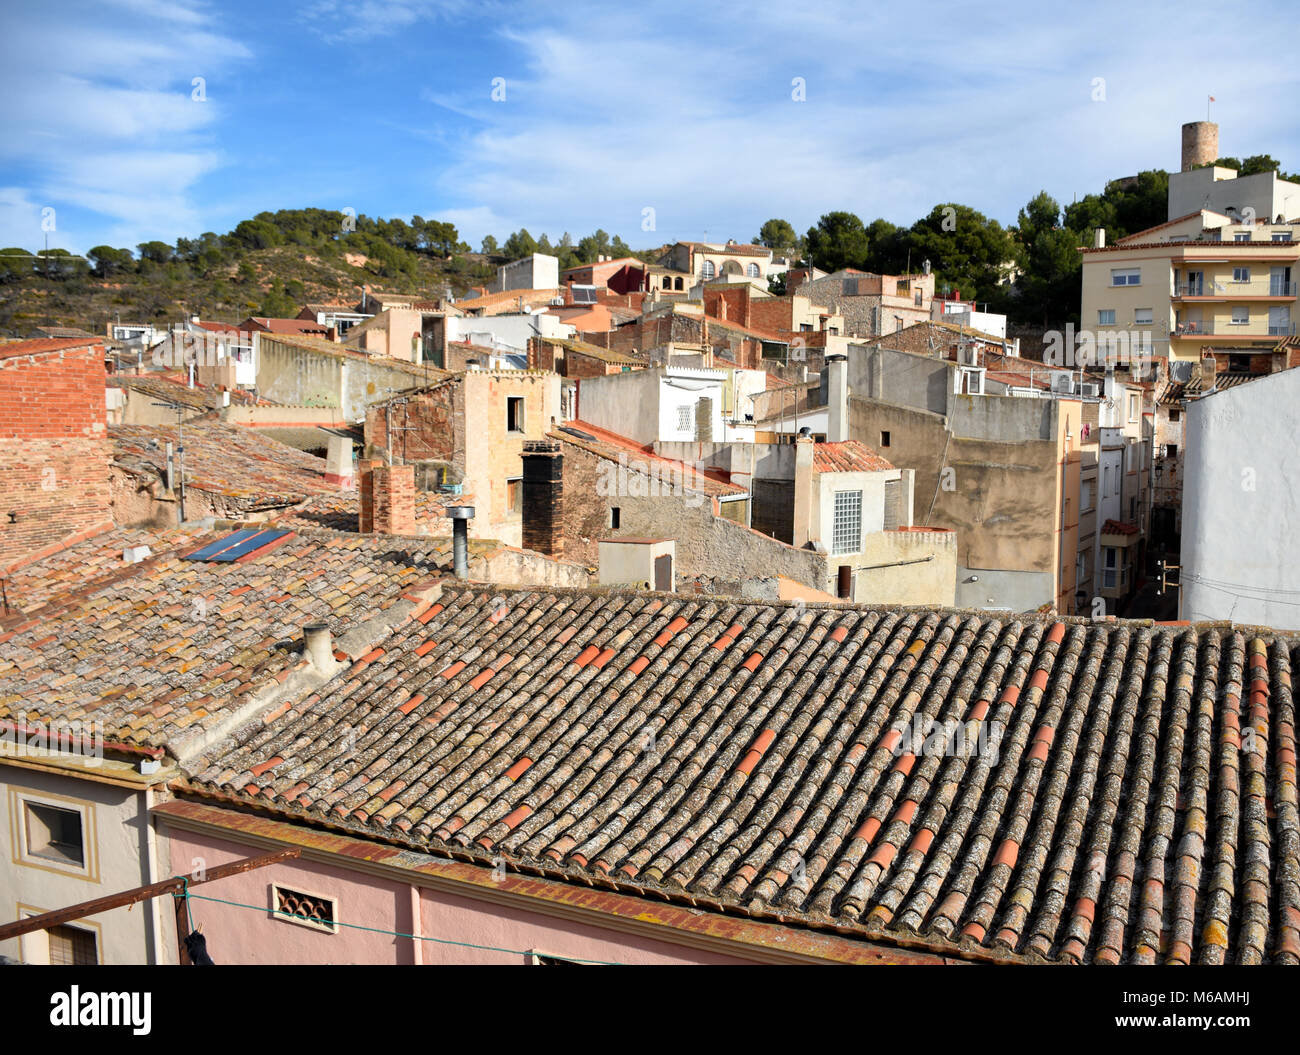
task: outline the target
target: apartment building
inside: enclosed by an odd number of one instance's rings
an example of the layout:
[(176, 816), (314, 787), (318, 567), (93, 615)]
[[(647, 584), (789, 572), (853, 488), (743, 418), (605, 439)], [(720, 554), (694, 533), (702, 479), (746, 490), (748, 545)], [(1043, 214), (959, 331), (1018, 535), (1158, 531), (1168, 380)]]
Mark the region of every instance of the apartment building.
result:
[(1125, 238), (1108, 247), (1100, 230), (1094, 246), (1083, 250), (1082, 324), (1099, 342), (1116, 341), (1131, 349), (1135, 342), (1147, 348), (1155, 361), (1195, 363), (1216, 348), (1247, 354), (1268, 349), (1296, 331), (1295, 307), (1300, 259), (1300, 218), (1290, 222), (1251, 222), (1205, 208)]

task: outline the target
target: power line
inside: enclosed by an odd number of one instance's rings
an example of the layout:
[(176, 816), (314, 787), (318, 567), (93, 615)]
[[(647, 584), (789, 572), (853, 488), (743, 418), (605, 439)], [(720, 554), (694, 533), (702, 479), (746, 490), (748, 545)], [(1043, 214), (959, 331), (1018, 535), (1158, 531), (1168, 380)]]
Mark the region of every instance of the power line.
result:
[[(531, 951), (485, 945), (413, 934), (355, 924), (332, 921), (330, 925), (415, 940), (433, 942), (438, 944), (454, 946), (526, 956)], [(240, 908), (248, 909), (264, 914), (267, 910), (265, 905), (253, 905), (187, 892), (183, 896)], [(579, 963), (599, 965), (630, 966), (626, 962), (608, 961), (567, 956), (558, 958)], [(308, 916), (291, 913), (275, 912), (276, 915), (297, 919), (310, 920)]]

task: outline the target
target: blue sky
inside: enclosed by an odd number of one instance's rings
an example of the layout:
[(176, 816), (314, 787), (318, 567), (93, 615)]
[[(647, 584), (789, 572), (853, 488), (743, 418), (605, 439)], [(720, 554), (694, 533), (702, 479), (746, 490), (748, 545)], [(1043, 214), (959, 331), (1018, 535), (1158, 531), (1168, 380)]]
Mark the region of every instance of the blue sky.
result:
[[(50, 0), (0, 17), (0, 244), (40, 248), (42, 209), (55, 209), (50, 244), (74, 250), (223, 231), (263, 209), (318, 206), (374, 215), (449, 219), (476, 248), (484, 234), (582, 235), (600, 227), (640, 248), (682, 238), (749, 240), (772, 215), (789, 219), (801, 232), (831, 208), (908, 224), (940, 201), (962, 201), (1006, 223), (1041, 188), (1065, 202), (1145, 167), (1178, 167), (1180, 123), (1204, 118), (1210, 94), (1225, 156), (1269, 152), (1291, 171), (1300, 170), (1300, 117), (1283, 34), (1270, 60), (1264, 41), (1291, 23), (1291, 5), (1261, 2), (1154, 10), (1132, 3), (878, 6), (852, 2), (610, 5), (400, 0), (205, 3), (200, 0)], [(492, 99), (494, 78), (504, 79), (505, 100)], [(806, 99), (794, 101), (794, 78), (803, 78)], [(654, 231), (642, 230), (645, 209), (654, 209)], [(196, 76), (203, 78), (205, 101), (194, 100)]]

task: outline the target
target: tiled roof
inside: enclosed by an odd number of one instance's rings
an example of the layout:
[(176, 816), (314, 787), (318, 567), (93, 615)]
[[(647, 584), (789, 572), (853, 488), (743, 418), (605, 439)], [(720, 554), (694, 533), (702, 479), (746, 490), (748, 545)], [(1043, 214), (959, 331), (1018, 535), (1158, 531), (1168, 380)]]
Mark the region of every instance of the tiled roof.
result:
[[(300, 642), (304, 623), (325, 619), (335, 632), (391, 608), (404, 592), (429, 579), (432, 570), (415, 553), (395, 552), (391, 538), (302, 532), (248, 561), (225, 563), (180, 560), (180, 556), (230, 533), (121, 531), (70, 549), (22, 570), (22, 581), (9, 581), (10, 600), (24, 605), (23, 582), (39, 582), (45, 605), (0, 620), (0, 718), (26, 714), (26, 721), (103, 722), (105, 739), (159, 748), (196, 726), (204, 729), (219, 721), (223, 710), (300, 664), (300, 654), (277, 643), (292, 638)], [(148, 543), (155, 554), (139, 564), (124, 563), (122, 547)]]
[[(1250, 629), (1001, 617), (976, 612), (875, 609), (588, 591), (487, 590), (446, 585), (436, 605), (386, 639), (371, 662), (239, 737), (236, 746), (195, 769), (194, 789), (227, 795), (286, 817), (478, 861), (719, 911), (764, 917), (967, 958), (1146, 963), (1300, 962), (1300, 816), (1297, 811), (1294, 695), (1300, 641)], [(945, 753), (942, 735), (926, 738), (931, 720), (959, 723), (968, 736)]]
[(43, 354), (60, 351), (84, 348), (93, 345), (104, 345), (105, 338), (90, 338), (86, 339), (70, 338), (41, 338), (29, 340), (0, 342), (0, 359)]
[(522, 298), (525, 303), (549, 300), (561, 294), (558, 288), (547, 288), (545, 289), (517, 289), (485, 294), (479, 297), (457, 301), (456, 306), (466, 311), (473, 311), (482, 308), (513, 304)]
[[(127, 388), (152, 398), (177, 402), (194, 409), (215, 410), (223, 406), (223, 391), (195, 384), (192, 388), (182, 381), (160, 374), (113, 374), (107, 378), (108, 387)], [(243, 389), (230, 389), (229, 394), (230, 404), (255, 404), (259, 401)]]
[[(1189, 398), (1195, 398), (1210, 394), (1210, 389), (1206, 388), (1204, 380), (1200, 375), (1196, 375), (1186, 382), (1169, 382), (1161, 393), (1158, 402), (1167, 405), (1176, 405)], [(1266, 373), (1240, 372), (1226, 372), (1215, 375), (1214, 391), (1235, 387), (1270, 375)]]
[(1134, 535), (1138, 534), (1140, 530), (1136, 525), (1111, 519), (1107, 519), (1104, 523), (1101, 530), (1101, 534), (1111, 534)]
[(728, 255), (766, 257), (772, 257), (772, 250), (762, 246), (750, 244), (732, 243), (720, 246), (701, 242), (686, 242), (696, 251), (704, 254), (715, 255)]
[(622, 365), (636, 365), (645, 366), (649, 362), (645, 358), (622, 353), (576, 339), (543, 338), (544, 343), (559, 346), (573, 352), (611, 364)]
[(42, 336), (48, 338), (88, 338), (104, 340), (82, 329), (74, 327), (45, 326), (37, 328), (37, 332)]
[(245, 322), (251, 322), (264, 327), (271, 332), (275, 333), (292, 334), (323, 335), (328, 333), (328, 328), (313, 321), (297, 319), (289, 319), (262, 317), (251, 317)]
[[(276, 523), (282, 526), (314, 527), (347, 532), (357, 532), (359, 527), (359, 492), (354, 489), (326, 494), (276, 517)], [(429, 492), (417, 490), (414, 497), (417, 532), (421, 534), (448, 534), (451, 530), (445, 511), (448, 506), (474, 505), (473, 495)]]
[(814, 443), (813, 463), (815, 471), (828, 473), (843, 472), (872, 472), (890, 470), (896, 468), (889, 461), (860, 441), (853, 440), (838, 442)]
[[(698, 471), (683, 462), (658, 455), (650, 448), (639, 445), (630, 439), (578, 420), (565, 422), (564, 428), (548, 432), (549, 439), (562, 441), (614, 462), (626, 457), (630, 469), (642, 462), (648, 469), (660, 473), (663, 478), (678, 482), (688, 491), (714, 496), (746, 493), (746, 489), (730, 483), (715, 474)], [(587, 438), (567, 429), (586, 434)]]
[(1208, 210), (1198, 210), (1130, 234), (1115, 240), (1115, 245), (1138, 241), (1146, 235), (1200, 216), (1204, 213), (1221, 218), (1226, 221), (1230, 219), (1227, 215)]
[[(187, 487), (240, 500), (243, 512), (291, 505), (312, 495), (335, 493), (338, 488), (324, 480), (325, 461), (272, 439), (253, 430), (199, 420), (183, 426)], [(107, 431), (114, 450), (114, 462), (126, 469), (157, 478), (166, 470), (166, 442), (178, 445), (182, 438), (177, 426), (109, 425)]]

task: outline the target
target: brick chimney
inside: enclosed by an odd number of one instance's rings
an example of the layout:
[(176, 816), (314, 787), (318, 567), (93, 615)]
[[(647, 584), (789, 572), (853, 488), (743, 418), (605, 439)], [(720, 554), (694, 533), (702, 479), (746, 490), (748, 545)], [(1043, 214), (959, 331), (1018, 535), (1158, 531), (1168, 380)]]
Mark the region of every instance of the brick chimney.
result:
[(522, 455), (522, 543), (524, 548), (557, 558), (563, 556), (563, 459), (558, 441), (524, 441)]
[(357, 466), (359, 494), (359, 513), (358, 532), (364, 534), (373, 532), (373, 470), (384, 464), (378, 459), (371, 459), (363, 458), (358, 460)]
[(371, 505), (373, 517), (372, 529), (375, 534), (414, 535), (416, 531), (414, 495), (415, 491), (415, 471), (413, 465), (381, 466), (371, 470)]

